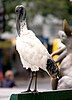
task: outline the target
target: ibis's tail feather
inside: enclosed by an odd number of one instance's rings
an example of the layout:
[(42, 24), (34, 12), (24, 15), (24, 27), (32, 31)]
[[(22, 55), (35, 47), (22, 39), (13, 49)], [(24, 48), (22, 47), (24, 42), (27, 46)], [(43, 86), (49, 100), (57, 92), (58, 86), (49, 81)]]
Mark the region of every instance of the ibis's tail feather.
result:
[(47, 67), (46, 68), (49, 73), (51, 77), (60, 79), (62, 76), (57, 65), (56, 65), (55, 61), (54, 61), (50, 59), (48, 59), (47, 62)]

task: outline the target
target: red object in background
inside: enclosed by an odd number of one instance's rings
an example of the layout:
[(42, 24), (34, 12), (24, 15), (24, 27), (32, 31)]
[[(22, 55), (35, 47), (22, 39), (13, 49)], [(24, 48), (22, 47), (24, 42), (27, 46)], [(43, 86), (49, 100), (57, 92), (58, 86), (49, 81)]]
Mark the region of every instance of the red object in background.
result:
[(3, 80), (3, 74), (4, 73), (0, 72), (0, 81)]

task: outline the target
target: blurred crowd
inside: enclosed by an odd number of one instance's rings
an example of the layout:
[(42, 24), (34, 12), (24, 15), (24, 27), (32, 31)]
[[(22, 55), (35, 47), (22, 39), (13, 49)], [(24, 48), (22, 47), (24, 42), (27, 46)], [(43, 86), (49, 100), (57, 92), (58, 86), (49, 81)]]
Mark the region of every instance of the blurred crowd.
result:
[(13, 64), (15, 60), (15, 54), (13, 53), (14, 54), (10, 54), (10, 51), (12, 50), (6, 49), (0, 49), (0, 87), (6, 87), (4, 88), (12, 87), (16, 86), (14, 80), (14, 76), (15, 72), (13, 68), (14, 66), (14, 64)]
[[(14, 74), (12, 70), (7, 70), (5, 73), (4, 77), (3, 79), (3, 74), (1, 78), (2, 78), (0, 83), (0, 87), (7, 88), (11, 88), (16, 86), (15, 82), (14, 81)], [(1, 74), (2, 74), (2, 73), (1, 72)]]

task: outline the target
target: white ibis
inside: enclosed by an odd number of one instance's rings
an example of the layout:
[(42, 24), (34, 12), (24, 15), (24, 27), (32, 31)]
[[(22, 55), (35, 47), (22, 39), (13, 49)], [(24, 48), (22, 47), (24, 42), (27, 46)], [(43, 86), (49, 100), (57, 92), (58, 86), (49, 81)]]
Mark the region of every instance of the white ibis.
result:
[(36, 93), (37, 89), (37, 72), (39, 69), (40, 68), (47, 72), (51, 77), (59, 77), (59, 73), (58, 69), (56, 65), (52, 59), (50, 55), (45, 47), (35, 35), (35, 33), (33, 31), (29, 30), (28, 31), (26, 20), (26, 11), (24, 6), (22, 5), (18, 5), (17, 7), (16, 5), (15, 11), (17, 16), (15, 17), (17, 17), (16, 20), (16, 25), (18, 36), (16, 38), (16, 49), (18, 52), (20, 56), (23, 67), (27, 69), (30, 68), (32, 72), (32, 76), (29, 84), (27, 92), (31, 91), (30, 89), (33, 78), (34, 76), (35, 78), (35, 88), (34, 90)]

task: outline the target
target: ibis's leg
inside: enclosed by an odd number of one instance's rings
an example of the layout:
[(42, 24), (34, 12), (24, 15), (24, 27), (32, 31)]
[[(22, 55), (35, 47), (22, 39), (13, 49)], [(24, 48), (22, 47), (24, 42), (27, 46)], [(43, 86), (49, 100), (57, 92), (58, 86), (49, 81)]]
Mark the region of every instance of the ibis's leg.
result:
[(32, 83), (33, 77), (33, 71), (32, 74), (29, 85), (27, 91), (28, 92), (32, 91), (30, 89)]
[(20, 93), (31, 92), (30, 88), (31, 86), (34, 74), (33, 71), (30, 79), (30, 83), (29, 83), (27, 91), (24, 91)]
[(35, 82), (35, 87), (33, 92), (37, 92), (37, 72), (34, 72)]

